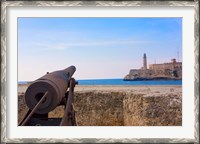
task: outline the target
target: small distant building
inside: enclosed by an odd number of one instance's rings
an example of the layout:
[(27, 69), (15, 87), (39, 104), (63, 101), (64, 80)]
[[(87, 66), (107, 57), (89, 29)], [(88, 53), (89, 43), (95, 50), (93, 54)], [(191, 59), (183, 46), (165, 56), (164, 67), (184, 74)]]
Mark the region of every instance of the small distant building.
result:
[(172, 59), (170, 63), (156, 64), (151, 64), (149, 65), (149, 69), (156, 71), (160, 71), (171, 70), (181, 70), (182, 68), (182, 62), (176, 62), (176, 59)]
[(168, 76), (173, 75), (177, 77), (178, 78), (182, 78), (182, 62), (176, 62), (176, 59), (172, 59), (170, 63), (157, 64), (153, 64), (149, 65), (149, 69), (153, 71), (155, 75), (166, 75)]
[(177, 62), (176, 59), (172, 59), (171, 62), (167, 63), (155, 64), (150, 64), (149, 66), (149, 70), (147, 67), (147, 58), (145, 53), (144, 52), (143, 61), (143, 67), (140, 69), (132, 69), (130, 70), (128, 75), (126, 75), (124, 79), (127, 80), (142, 79), (146, 80), (144, 79), (182, 79), (182, 62)]

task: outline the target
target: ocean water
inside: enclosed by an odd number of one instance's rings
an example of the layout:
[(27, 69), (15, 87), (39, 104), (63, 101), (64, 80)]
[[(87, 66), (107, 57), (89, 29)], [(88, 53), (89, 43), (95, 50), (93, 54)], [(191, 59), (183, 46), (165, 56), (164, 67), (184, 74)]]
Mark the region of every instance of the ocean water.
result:
[(78, 84), (81, 85), (182, 85), (182, 80), (156, 80), (140, 81), (125, 81), (122, 79), (95, 79), (91, 80), (78, 80)]
[[(88, 80), (76, 80), (78, 81), (78, 85), (182, 85), (182, 80), (151, 80), (143, 81), (145, 80), (141, 81), (125, 81), (122, 79), (92, 79)], [(18, 84), (27, 84), (27, 82), (25, 81), (22, 81), (18, 82)]]

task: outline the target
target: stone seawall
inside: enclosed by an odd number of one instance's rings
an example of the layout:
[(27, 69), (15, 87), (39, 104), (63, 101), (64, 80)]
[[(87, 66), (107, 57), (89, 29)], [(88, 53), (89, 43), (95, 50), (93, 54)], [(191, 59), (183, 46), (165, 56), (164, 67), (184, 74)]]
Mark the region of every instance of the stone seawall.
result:
[(173, 126), (182, 125), (182, 104), (181, 97), (180, 95), (168, 94), (160, 94), (140, 95), (131, 94), (125, 96), (123, 102), (124, 121), (124, 125), (129, 126)]
[[(75, 102), (74, 104), (76, 112), (76, 116), (77, 120), (79, 126), (169, 126), (167, 125), (173, 126), (177, 126), (182, 125), (182, 95), (179, 93), (164, 93), (166, 94), (158, 93), (153, 93), (149, 94), (139, 93), (121, 92), (107, 91), (104, 92), (100, 91), (89, 91), (83, 92), (79, 91), (75, 92), (75, 96), (74, 98)], [(23, 94), (19, 98), (19, 121), (23, 116), (28, 108), (25, 106)], [(63, 108), (64, 107), (60, 106), (49, 114), (50, 117), (62, 117), (63, 113)]]
[(120, 94), (116, 92), (107, 92), (103, 93), (95, 92), (87, 92), (83, 93), (77, 92), (79, 93), (75, 93), (75, 106), (77, 119), (78, 125), (91, 126), (120, 126), (124, 125), (123, 122), (123, 95)]

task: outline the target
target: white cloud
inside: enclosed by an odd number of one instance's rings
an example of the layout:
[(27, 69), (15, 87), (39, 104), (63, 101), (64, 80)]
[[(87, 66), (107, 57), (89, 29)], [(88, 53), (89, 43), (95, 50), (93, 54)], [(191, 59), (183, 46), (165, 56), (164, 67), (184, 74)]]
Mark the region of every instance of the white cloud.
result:
[(39, 43), (35, 44), (35, 47), (38, 47), (38, 49), (43, 50), (64, 50), (70, 48), (78, 47), (91, 46), (109, 46), (122, 45), (139, 44), (146, 44), (159, 43), (156, 41), (140, 41), (134, 40), (136, 41), (132, 40), (121, 40), (116, 41), (94, 41), (80, 42), (76, 42), (66, 43), (68, 42), (64, 43), (65, 42), (56, 43), (52, 44), (48, 42), (46, 43)]

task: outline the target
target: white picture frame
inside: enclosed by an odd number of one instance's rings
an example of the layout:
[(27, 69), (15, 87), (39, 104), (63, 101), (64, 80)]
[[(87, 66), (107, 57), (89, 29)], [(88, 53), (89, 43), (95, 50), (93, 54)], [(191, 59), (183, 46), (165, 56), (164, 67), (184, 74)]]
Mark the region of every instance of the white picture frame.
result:
[[(59, 2), (53, 1), (5, 1), (1, 3), (2, 12), (1, 15), (1, 26), (2, 30), (1, 37), (1, 76), (1, 115), (2, 119), (1, 124), (1, 143), (9, 143), (13, 142), (20, 143), (37, 143), (68, 142), (99, 143), (111, 142), (140, 143), (156, 143), (160, 142), (175, 143), (191, 142), (198, 143), (199, 141), (199, 120), (198, 122), (199, 114), (199, 64), (198, 60), (199, 56), (199, 30), (198, 32), (199, 24), (199, 2), (183, 1), (176, 2), (172, 1), (152, 1), (148, 2), (142, 1), (85, 1), (63, 1)], [(9, 137), (10, 125), (11, 121), (8, 117), (9, 102), (10, 103), (12, 102), (8, 100), (8, 96), (16, 93), (12, 88), (12, 84), (17, 85), (17, 81), (10, 84), (9, 77), (11, 73), (9, 65), (10, 59), (13, 55), (9, 54), (11, 50), (14, 55), (18, 54), (16, 49), (8, 49), (12, 45), (17, 44), (17, 38), (15, 34), (14, 35), (15, 39), (14, 43), (10, 43), (9, 32), (13, 30), (8, 28), (15, 28), (18, 26), (16, 25), (10, 27), (10, 24), (14, 25), (11, 20), (19, 16), (17, 12), (19, 8), (23, 9), (27, 12), (30, 7), (38, 8), (43, 10), (44, 12), (52, 8), (61, 8), (63, 7), (72, 9), (79, 8), (89, 7), (93, 9), (101, 7), (105, 7), (109, 8), (118, 7), (144, 9), (156, 7), (157, 8), (167, 7), (180, 8), (192, 8), (194, 12), (194, 49), (194, 59), (193, 57), (195, 63), (194, 68), (194, 75), (188, 75), (194, 78), (194, 105), (192, 106), (194, 109), (194, 125), (193, 137), (189, 136), (181, 136), (176, 138), (165, 136), (159, 138), (139, 137), (118, 137), (120, 138), (112, 137), (100, 137), (100, 135), (97, 137), (94, 136), (90, 137), (87, 136), (83, 137), (80, 135), (75, 138), (66, 136), (67, 137), (53, 138), (40, 138), (42, 137), (34, 138), (30, 138), (25, 135), (17, 138)], [(91, 130), (103, 132), (104, 131), (100, 128), (95, 127), (89, 130)], [(78, 16), (78, 13), (72, 13), (71, 16)], [(16, 15), (13, 17), (9, 15), (15, 13), (16, 10)], [(28, 17), (29, 13), (28, 12), (23, 15)], [(110, 132), (114, 131), (108, 128), (106, 129)], [(51, 131), (51, 128), (47, 128), (46, 131)], [(54, 15), (48, 15), (50, 16), (57, 16), (52, 13), (50, 13)], [(33, 130), (33, 131), (37, 131), (38, 127)], [(45, 12), (44, 14), (40, 14), (45, 17)], [(72, 133), (77, 134), (74, 130)], [(59, 130), (56, 134), (59, 135)], [(69, 131), (73, 129), (70, 127)], [(32, 16), (32, 14), (29, 15)]]

